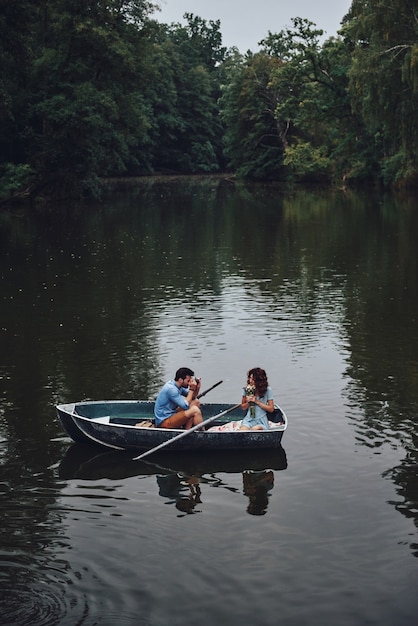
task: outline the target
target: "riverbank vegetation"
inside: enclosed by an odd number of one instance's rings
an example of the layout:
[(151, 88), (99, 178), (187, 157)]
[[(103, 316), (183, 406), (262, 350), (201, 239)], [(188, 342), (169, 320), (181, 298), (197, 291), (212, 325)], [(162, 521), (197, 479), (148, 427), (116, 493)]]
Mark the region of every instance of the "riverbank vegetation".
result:
[(159, 24), (155, 19), (155, 4), (146, 0), (41, 0), (35, 4), (29, 0), (0, 1), (0, 202), (16, 197), (80, 198), (85, 195), (98, 196), (104, 177), (231, 172), (238, 177), (260, 180), (316, 182), (338, 185), (377, 183), (390, 187), (418, 186), (418, 10), (411, 0), (354, 0), (347, 15), (343, 17), (338, 36), (323, 40), (323, 32), (307, 19), (295, 18), (290, 29), (267, 33), (257, 52), (242, 52), (222, 46), (221, 24), (186, 13), (184, 24)]

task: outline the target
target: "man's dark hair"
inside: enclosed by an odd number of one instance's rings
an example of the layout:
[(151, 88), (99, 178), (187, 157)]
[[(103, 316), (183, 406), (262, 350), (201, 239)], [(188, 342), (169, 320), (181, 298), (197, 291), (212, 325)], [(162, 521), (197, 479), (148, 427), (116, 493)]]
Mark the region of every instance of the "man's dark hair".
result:
[(194, 373), (190, 368), (184, 367), (178, 369), (175, 375), (175, 381), (186, 378), (186, 376), (194, 376)]

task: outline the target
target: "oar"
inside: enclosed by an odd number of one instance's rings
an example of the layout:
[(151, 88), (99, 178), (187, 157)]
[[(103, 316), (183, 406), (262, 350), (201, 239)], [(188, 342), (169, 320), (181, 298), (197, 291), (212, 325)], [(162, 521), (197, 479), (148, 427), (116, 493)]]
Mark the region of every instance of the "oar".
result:
[(227, 413), (241, 406), (241, 403), (240, 403), (225, 410), (214, 416), (213, 416), (172, 438), (136, 457), (132, 460), (140, 460), (154, 452), (155, 452), (186, 436), (208, 424), (221, 417)]
[(221, 380), (219, 381), (206, 390), (198, 395), (197, 398), (198, 399), (199, 399), (204, 396), (213, 389), (222, 383), (224, 382)]

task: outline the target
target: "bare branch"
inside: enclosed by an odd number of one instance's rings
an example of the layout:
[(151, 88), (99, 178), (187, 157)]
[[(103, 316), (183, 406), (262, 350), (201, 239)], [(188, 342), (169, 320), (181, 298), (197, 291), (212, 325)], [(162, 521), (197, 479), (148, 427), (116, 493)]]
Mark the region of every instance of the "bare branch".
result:
[(388, 54), (392, 52), (396, 51), (396, 53), (393, 58), (395, 58), (403, 51), (407, 49), (412, 48), (412, 44), (401, 44), (392, 47), (388, 49), (381, 52), (380, 55)]

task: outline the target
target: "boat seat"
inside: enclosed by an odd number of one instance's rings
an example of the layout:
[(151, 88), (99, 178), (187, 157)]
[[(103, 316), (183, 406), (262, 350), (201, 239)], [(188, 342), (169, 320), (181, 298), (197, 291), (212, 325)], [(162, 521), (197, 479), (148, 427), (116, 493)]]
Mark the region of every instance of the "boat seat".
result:
[(94, 418), (92, 418), (91, 421), (94, 422), (105, 424), (109, 424), (110, 422), (110, 417), (109, 415), (107, 416), (100, 417)]
[(137, 426), (140, 422), (144, 422), (143, 426), (145, 426), (145, 422), (148, 422), (150, 427), (154, 425), (154, 420), (144, 417), (142, 420), (141, 417), (137, 415), (138, 416), (127, 417), (129, 416), (119, 416), (121, 417), (115, 416), (111, 417), (111, 424), (117, 424), (129, 426)]
[(276, 407), (275, 407), (274, 411), (270, 414), (268, 414), (268, 418), (270, 422), (273, 422), (277, 424), (283, 422), (283, 414), (280, 408)]

